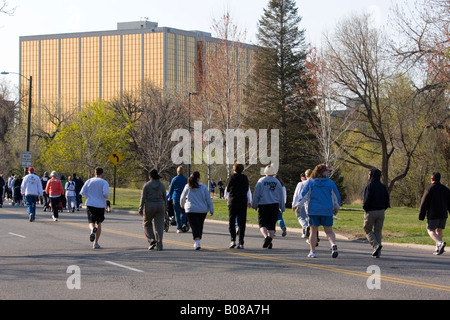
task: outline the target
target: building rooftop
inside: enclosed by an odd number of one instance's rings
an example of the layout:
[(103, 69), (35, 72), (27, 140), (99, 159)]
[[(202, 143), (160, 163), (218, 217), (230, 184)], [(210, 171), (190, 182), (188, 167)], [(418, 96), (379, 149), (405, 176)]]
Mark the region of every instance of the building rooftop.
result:
[(190, 31), (166, 27), (159, 27), (157, 22), (153, 22), (146, 20), (142, 20), (140, 21), (122, 22), (118, 22), (116, 30), (95, 31), (83, 32), (67, 33), (51, 34), (39, 35), (21, 36), (19, 41), (27, 41), (47, 39), (69, 38), (74, 37), (82, 37), (112, 35), (136, 33), (168, 32), (182, 34), (188, 36), (211, 38), (211, 33), (202, 31), (194, 30)]

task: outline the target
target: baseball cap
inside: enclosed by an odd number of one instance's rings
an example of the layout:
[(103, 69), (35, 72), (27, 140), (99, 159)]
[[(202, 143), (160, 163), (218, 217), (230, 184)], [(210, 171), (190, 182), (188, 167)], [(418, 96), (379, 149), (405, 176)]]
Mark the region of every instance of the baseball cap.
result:
[(34, 168), (33, 167), (29, 167), (28, 171), (30, 172), (34, 172)]

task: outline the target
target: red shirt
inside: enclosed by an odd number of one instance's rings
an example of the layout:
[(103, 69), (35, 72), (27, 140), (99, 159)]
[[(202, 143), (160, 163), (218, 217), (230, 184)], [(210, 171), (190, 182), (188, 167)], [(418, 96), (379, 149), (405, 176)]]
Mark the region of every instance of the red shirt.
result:
[(64, 195), (64, 190), (62, 186), (62, 184), (60, 180), (56, 178), (51, 178), (47, 183), (45, 190), (46, 193), (51, 197)]

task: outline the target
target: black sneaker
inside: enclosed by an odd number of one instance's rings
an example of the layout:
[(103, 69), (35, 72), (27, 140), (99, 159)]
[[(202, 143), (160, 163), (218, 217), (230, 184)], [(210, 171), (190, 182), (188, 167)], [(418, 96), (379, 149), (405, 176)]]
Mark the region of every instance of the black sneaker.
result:
[(91, 233), (89, 238), (90, 240), (90, 242), (94, 242), (95, 238), (95, 234), (97, 230), (97, 229), (98, 228), (94, 227)]
[(158, 241), (154, 240), (150, 243), (150, 247), (149, 245), (148, 250), (152, 250), (156, 247), (157, 243), (157, 242)]
[(442, 242), (440, 246), (439, 246), (437, 251), (438, 251), (437, 255), (439, 255), (443, 254), (445, 250), (444, 249), (446, 245), (446, 242)]
[(268, 248), (269, 244), (271, 244), (272, 240), (273, 239), (269, 236), (268, 236), (264, 239), (263, 248)]
[(373, 257), (375, 258), (379, 258), (381, 254), (382, 245), (378, 245), (374, 250), (372, 254)]

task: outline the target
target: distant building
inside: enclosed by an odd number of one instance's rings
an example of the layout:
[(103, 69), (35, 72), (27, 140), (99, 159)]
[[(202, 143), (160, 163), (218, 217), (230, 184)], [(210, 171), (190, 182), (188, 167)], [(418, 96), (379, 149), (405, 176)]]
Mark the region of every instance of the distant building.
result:
[[(143, 21), (117, 23), (117, 30), (48, 35), (26, 36), (20, 37), (20, 74), (33, 77), (33, 118), (39, 127), (45, 130), (42, 106), (56, 106), (59, 114), (63, 114), (76, 108), (80, 110), (85, 104), (100, 99), (107, 100), (121, 96), (124, 92), (137, 88), (143, 81), (150, 81), (165, 90), (171, 88), (185, 88), (189, 91), (196, 91), (197, 83), (196, 67), (199, 63), (199, 50), (207, 51), (204, 48), (217, 41), (210, 33), (199, 31), (187, 31), (165, 27), (158, 27), (157, 22)], [(245, 50), (250, 57), (251, 46), (247, 46)], [(26, 90), (25, 83), (22, 90)]]

